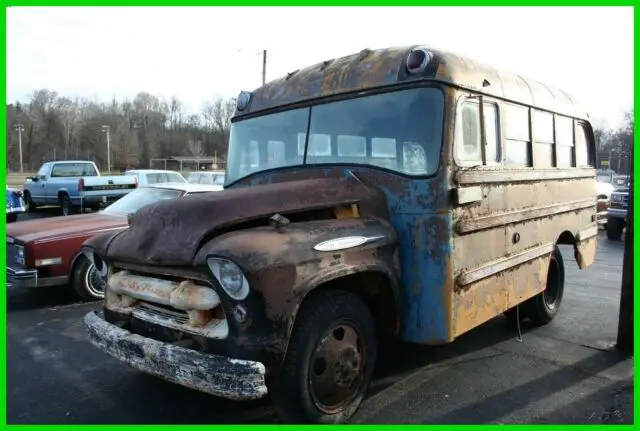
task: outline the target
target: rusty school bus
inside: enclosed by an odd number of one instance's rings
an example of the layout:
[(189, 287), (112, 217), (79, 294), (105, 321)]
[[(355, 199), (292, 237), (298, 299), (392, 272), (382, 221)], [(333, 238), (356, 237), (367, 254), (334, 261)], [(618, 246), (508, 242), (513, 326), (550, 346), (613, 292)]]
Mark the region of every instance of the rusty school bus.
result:
[(542, 325), (552, 321), (562, 302), (565, 266), (557, 244), (571, 244), (580, 269), (592, 264), (596, 248), (594, 138), (587, 114), (567, 93), (455, 55), (419, 46), (365, 51), (304, 68), (239, 96), (231, 130), (225, 191), (146, 206), (131, 218), (129, 230), (93, 237), (83, 248), (107, 284), (103, 313), (90, 312), (84, 319), (90, 339), (96, 346), (139, 370), (211, 394), (243, 401), (269, 395), (284, 421), (331, 423), (346, 421), (358, 408), (371, 378), (379, 347), (390, 337), (428, 345), (447, 343), (500, 314), (517, 315)]

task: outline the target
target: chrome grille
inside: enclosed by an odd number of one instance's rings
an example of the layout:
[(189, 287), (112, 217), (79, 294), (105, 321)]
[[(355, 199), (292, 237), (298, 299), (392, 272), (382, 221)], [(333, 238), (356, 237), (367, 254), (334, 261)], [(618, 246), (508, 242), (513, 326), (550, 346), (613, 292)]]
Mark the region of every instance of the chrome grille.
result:
[(155, 317), (165, 320), (170, 320), (180, 324), (188, 324), (189, 318), (186, 312), (184, 312), (169, 310), (165, 308), (153, 305), (146, 302), (142, 302), (137, 308), (142, 311)]
[(15, 259), (16, 259), (18, 253), (17, 248), (15, 244), (9, 243), (7, 243), (6, 250), (6, 261), (7, 267), (14, 267), (18, 266)]

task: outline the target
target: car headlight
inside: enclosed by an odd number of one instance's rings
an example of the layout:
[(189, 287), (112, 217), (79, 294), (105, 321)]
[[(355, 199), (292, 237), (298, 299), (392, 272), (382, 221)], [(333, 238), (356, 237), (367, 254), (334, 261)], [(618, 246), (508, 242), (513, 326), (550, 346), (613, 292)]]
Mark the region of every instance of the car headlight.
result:
[(241, 300), (247, 297), (249, 290), (249, 284), (241, 269), (233, 262), (229, 260), (220, 258), (211, 257), (206, 260), (209, 268), (221, 286), (230, 297), (237, 300)]
[(24, 247), (19, 245), (15, 245), (16, 250), (15, 259), (15, 263), (16, 263), (23, 266), (25, 265), (25, 258)]

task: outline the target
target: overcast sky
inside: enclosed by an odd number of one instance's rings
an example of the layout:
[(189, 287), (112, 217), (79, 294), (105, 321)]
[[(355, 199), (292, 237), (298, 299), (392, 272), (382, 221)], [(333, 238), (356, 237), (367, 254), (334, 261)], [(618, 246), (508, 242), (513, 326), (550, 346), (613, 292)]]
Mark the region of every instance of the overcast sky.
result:
[(236, 96), (241, 89), (253, 89), (261, 84), (262, 49), (268, 49), (267, 80), (317, 62), (369, 48), (403, 45), (424, 44), (470, 56), (564, 89), (585, 103), (593, 117), (614, 126), (620, 122), (623, 112), (633, 106), (633, 8), (463, 8), (181, 8), (119, 8), (113, 7), (61, 8), (14, 7), (7, 9), (7, 101), (26, 100), (33, 89), (48, 88), (66, 96), (96, 97), (100, 100), (131, 98), (141, 90), (163, 97), (177, 96), (189, 111), (199, 111), (203, 101), (221, 95), (227, 97)]

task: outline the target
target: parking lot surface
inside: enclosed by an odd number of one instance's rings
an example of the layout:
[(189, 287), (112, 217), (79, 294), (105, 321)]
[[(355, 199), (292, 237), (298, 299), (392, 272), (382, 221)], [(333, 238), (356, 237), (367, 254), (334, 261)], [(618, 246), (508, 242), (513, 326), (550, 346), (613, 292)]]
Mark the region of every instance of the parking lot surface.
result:
[[(392, 365), (379, 368), (368, 396), (351, 423), (632, 423), (633, 362), (611, 349), (616, 336), (624, 242), (610, 242), (601, 233), (595, 265), (584, 272), (577, 268), (571, 248), (562, 247), (566, 268), (566, 286), (561, 312), (550, 325), (538, 329), (522, 324), (522, 339), (500, 316), (446, 346), (430, 347), (402, 344), (397, 347)], [(205, 395), (140, 373), (107, 356), (87, 342), (81, 320), (89, 310), (100, 308), (100, 303), (79, 303), (67, 287), (36, 290), (8, 289), (7, 358), (7, 423), (107, 424), (274, 423), (279, 422), (267, 400), (248, 403), (234, 402)], [(44, 210), (37, 217), (54, 215), (55, 211)]]

